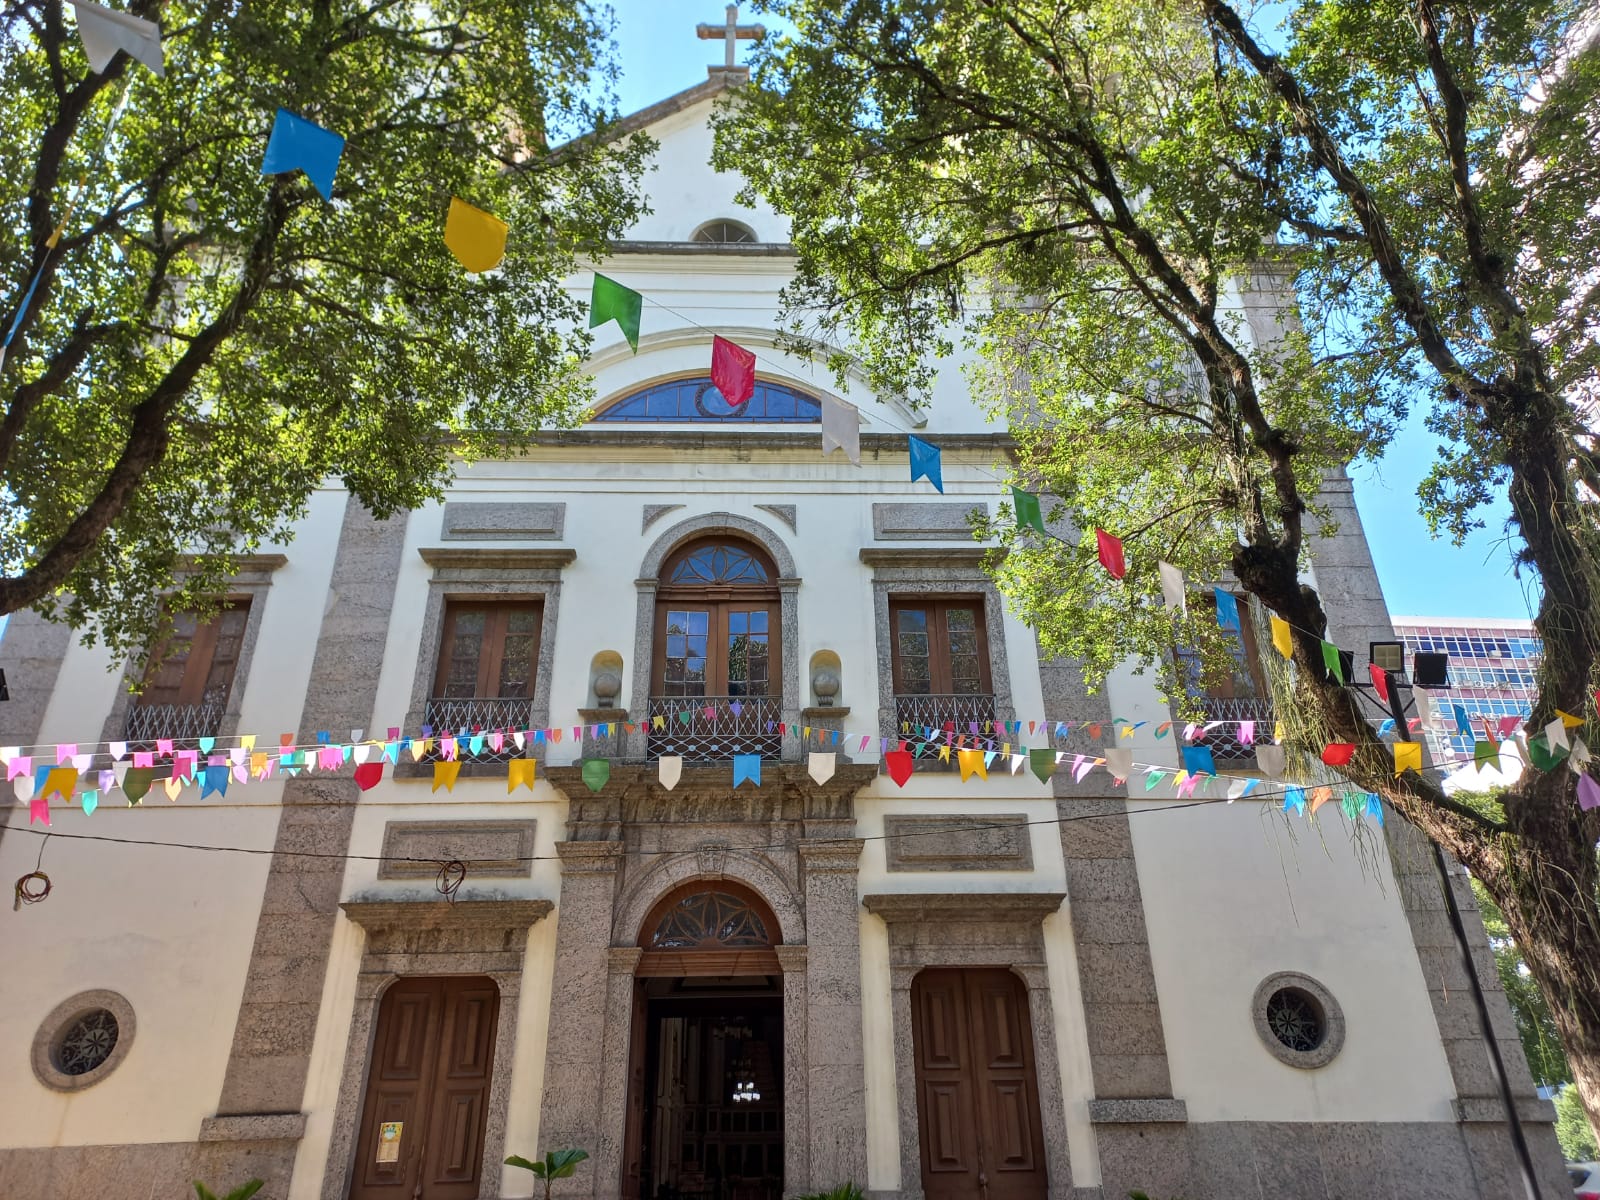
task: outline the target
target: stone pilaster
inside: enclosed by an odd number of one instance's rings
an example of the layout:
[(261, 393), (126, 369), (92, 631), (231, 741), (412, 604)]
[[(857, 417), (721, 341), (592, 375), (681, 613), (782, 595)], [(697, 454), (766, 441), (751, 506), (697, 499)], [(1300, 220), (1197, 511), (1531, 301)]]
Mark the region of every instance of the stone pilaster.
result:
[(618, 1055), (625, 1089), (614, 1101), (619, 1113), (625, 1108), (627, 1045), (618, 1050), (616, 1040), (626, 1041), (631, 1022), (625, 1010), (619, 1017), (612, 1013), (613, 974), (612, 921), (623, 844), (615, 841), (565, 841), (556, 844), (562, 868), (555, 955), (539, 1138), (542, 1148), (584, 1148), (592, 1153), (571, 1178), (555, 1185), (562, 1196), (616, 1196), (620, 1185), (620, 1132), (607, 1129), (607, 1055)]
[[(806, 1017), (809, 949), (804, 945), (780, 945), (775, 948), (783, 974), (784, 1026), (784, 1127), (787, 1132), (805, 1130), (810, 1128), (809, 1088), (804, 1084), (809, 1071), (809, 1022)], [(785, 1139), (784, 1190), (786, 1198), (801, 1195), (810, 1190), (809, 1145), (807, 1138), (790, 1133)]]
[[(297, 851), (339, 856), (347, 851), (358, 792), (352, 780), (303, 776), (284, 782), (279, 823), (244, 991), (218, 1109), (219, 1118), (300, 1112), (345, 866), (339, 857), (300, 857)], [(406, 516), (378, 522), (352, 496), (347, 501), (327, 602), (317, 640), (310, 683), (300, 721), (301, 734), (367, 724), (374, 709), (379, 665), (383, 656), (406, 528)]]
[[(0, 704), (0, 744), (30, 747), (38, 741), (46, 710), (71, 641), (71, 630), (66, 624), (47, 621), (32, 610), (24, 610), (10, 615), (0, 642), (0, 668), (5, 671), (10, 700)], [(0, 823), (0, 837), (4, 837), (4, 825)]]
[(785, 978), (785, 1019), (803, 1019), (807, 1024), (808, 1098), (809, 1108), (808, 1191), (822, 1191), (847, 1182), (866, 1186), (865, 1083), (862, 1025), (858, 877), (862, 841), (848, 835), (854, 822), (807, 821), (805, 838), (798, 843), (805, 894), (808, 950), (804, 1002), (799, 1004)]

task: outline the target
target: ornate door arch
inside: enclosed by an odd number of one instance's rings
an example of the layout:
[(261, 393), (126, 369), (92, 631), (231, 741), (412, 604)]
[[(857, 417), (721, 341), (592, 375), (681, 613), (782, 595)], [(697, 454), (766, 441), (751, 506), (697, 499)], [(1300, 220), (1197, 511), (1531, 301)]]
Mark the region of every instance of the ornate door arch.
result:
[(770, 907), (754, 890), (731, 880), (694, 880), (669, 892), (653, 907), (642, 924), (638, 942), (642, 950), (636, 974), (640, 977), (769, 975), (782, 973), (775, 947), (781, 942), (781, 928)]

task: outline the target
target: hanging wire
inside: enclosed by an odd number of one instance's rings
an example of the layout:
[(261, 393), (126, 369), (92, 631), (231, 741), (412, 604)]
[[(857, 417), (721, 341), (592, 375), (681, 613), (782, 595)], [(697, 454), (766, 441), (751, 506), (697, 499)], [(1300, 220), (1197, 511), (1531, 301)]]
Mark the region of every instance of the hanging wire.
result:
[(47, 898), (53, 888), (49, 876), (42, 872), (42, 857), (51, 835), (46, 833), (40, 847), (34, 870), (18, 878), (14, 887), (14, 900), (13, 911), (19, 911), (24, 904), (31, 905), (42, 901)]

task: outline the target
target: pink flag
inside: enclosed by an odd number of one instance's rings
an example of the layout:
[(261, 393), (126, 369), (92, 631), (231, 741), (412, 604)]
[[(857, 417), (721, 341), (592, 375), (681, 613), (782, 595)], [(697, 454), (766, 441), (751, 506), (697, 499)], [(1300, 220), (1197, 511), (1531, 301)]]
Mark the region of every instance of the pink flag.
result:
[(737, 408), (749, 401), (753, 394), (755, 379), (755, 354), (720, 336), (713, 336), (711, 375), (712, 382), (730, 406)]

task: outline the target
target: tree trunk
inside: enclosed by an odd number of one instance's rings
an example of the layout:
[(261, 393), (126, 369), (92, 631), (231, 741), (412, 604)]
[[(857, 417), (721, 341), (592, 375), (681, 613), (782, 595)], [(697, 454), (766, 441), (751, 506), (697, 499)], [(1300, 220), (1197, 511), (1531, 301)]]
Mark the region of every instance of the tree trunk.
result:
[(1498, 879), (1492, 872), (1482, 881), (1503, 912), (1513, 939), (1549, 1006), (1591, 1126), (1600, 1134), (1600, 905), (1595, 892), (1595, 860), (1593, 848), (1579, 848), (1588, 860), (1561, 861), (1559, 846), (1552, 855), (1532, 850), (1525, 839), (1515, 843), (1505, 839), (1514, 848)]

